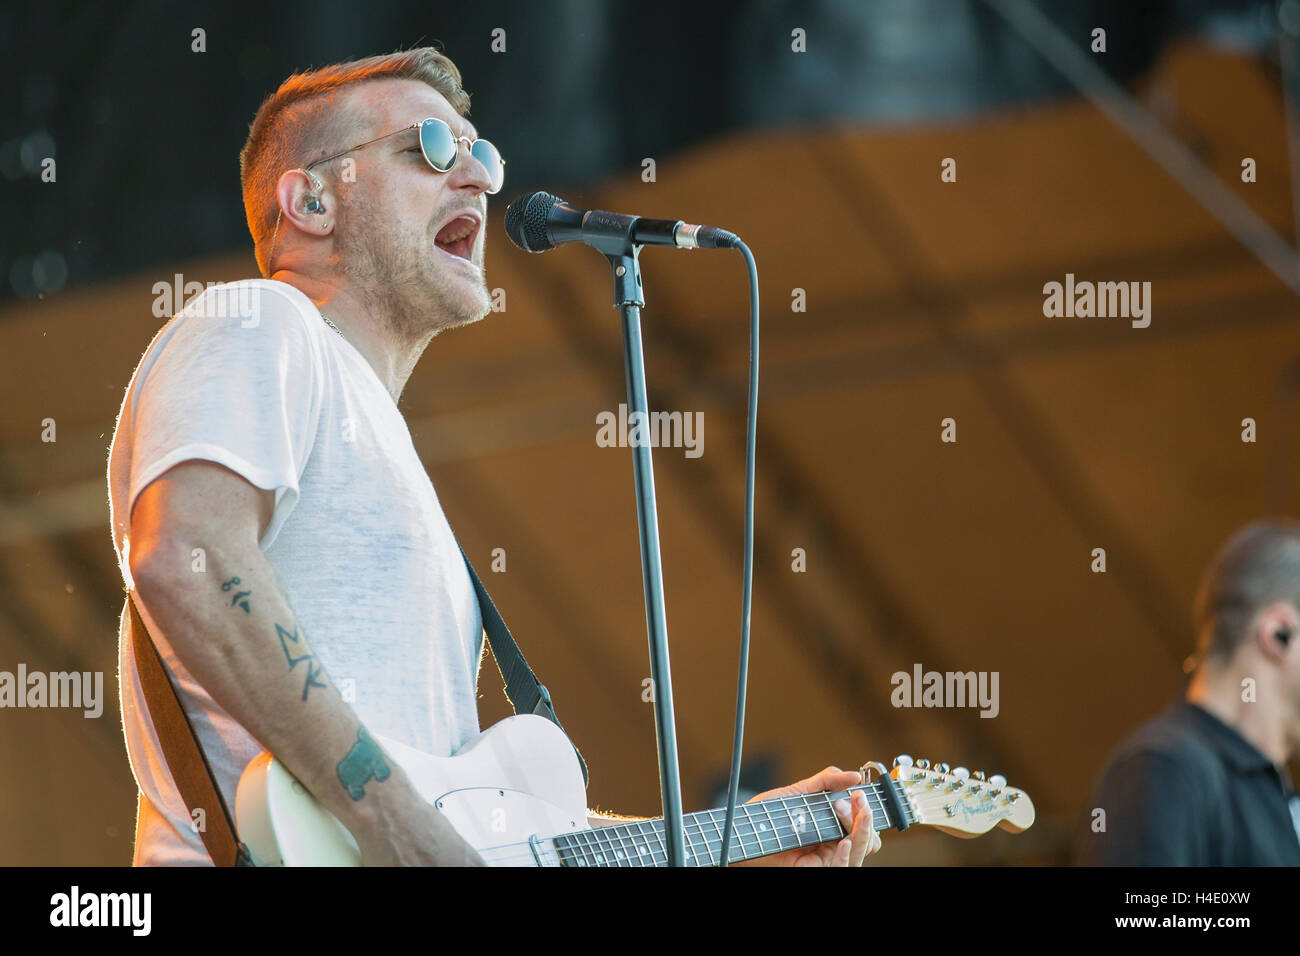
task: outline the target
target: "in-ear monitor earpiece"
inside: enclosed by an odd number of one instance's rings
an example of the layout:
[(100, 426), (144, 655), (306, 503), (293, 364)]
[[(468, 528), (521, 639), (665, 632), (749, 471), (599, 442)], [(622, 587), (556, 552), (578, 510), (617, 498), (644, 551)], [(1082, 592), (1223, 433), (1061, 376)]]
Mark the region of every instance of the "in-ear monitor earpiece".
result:
[[(324, 209), (321, 203), (317, 191), (305, 193), (303, 199), (305, 212), (316, 213), (323, 213)], [(300, 168), (300, 170), (311, 179), (314, 189), (319, 190), (323, 188), (323, 184), (319, 178), (309, 170), (305, 168)]]

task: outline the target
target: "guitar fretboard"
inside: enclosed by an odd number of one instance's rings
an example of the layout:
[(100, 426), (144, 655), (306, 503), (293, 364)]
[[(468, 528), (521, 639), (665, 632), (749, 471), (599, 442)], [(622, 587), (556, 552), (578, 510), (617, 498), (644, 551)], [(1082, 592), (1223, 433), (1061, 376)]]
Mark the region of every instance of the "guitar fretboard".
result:
[[(849, 798), (851, 792), (864, 789), (873, 814), (873, 828), (880, 831), (899, 824), (893, 819), (881, 783), (875, 782), (832, 793), (808, 794), (737, 805), (728, 852), (728, 862), (746, 860), (842, 838), (846, 834), (833, 807), (834, 800)], [(663, 819), (659, 818), (572, 832), (551, 839), (563, 866), (667, 866), (667, 853)], [(718, 865), (727, 811), (723, 808), (683, 814), (685, 864), (689, 866), (714, 866)], [(915, 822), (905, 802), (902, 809), (908, 824)]]

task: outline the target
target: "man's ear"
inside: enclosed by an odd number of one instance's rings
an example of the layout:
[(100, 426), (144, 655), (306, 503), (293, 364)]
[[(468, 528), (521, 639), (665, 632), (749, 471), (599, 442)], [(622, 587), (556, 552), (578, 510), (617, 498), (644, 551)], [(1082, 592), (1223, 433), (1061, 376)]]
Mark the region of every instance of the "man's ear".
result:
[(1266, 658), (1273, 660), (1281, 659), (1300, 638), (1295, 637), (1300, 627), (1300, 614), (1295, 605), (1288, 602), (1277, 602), (1261, 610), (1256, 620), (1256, 627), (1254, 637), (1257, 645)]
[(309, 235), (322, 236), (327, 235), (332, 227), (333, 221), (331, 214), (334, 200), (319, 177), (308, 170), (299, 168), (284, 172), (277, 183), (277, 199), (284, 218), (292, 222), (297, 229)]

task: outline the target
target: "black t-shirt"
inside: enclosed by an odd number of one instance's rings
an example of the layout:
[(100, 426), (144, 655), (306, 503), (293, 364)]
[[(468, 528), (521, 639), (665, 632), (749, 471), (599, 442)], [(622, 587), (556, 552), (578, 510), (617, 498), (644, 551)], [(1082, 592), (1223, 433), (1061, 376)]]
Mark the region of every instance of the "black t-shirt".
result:
[[(1077, 861), (1084, 865), (1127, 866), (1267, 866), (1300, 865), (1299, 811), (1291, 804), (1299, 803), (1285, 767), (1278, 767), (1229, 726), (1199, 706), (1181, 700), (1163, 714), (1143, 725), (1117, 749), (1093, 796), (1078, 846)], [(1100, 830), (1097, 809), (1104, 810), (1104, 831)]]

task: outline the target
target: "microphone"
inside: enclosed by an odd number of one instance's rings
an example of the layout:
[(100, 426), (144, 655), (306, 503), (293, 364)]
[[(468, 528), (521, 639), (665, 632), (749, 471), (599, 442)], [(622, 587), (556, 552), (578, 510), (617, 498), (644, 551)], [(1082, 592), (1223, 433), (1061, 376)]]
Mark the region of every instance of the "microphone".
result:
[(740, 240), (734, 233), (713, 227), (689, 224), (679, 220), (652, 219), (597, 210), (587, 211), (576, 208), (559, 198), (542, 190), (515, 199), (506, 210), (505, 221), (506, 230), (512, 242), (525, 252), (540, 253), (573, 242), (584, 242), (605, 253), (617, 253), (629, 240), (636, 245), (664, 246), (682, 249), (738, 247)]

